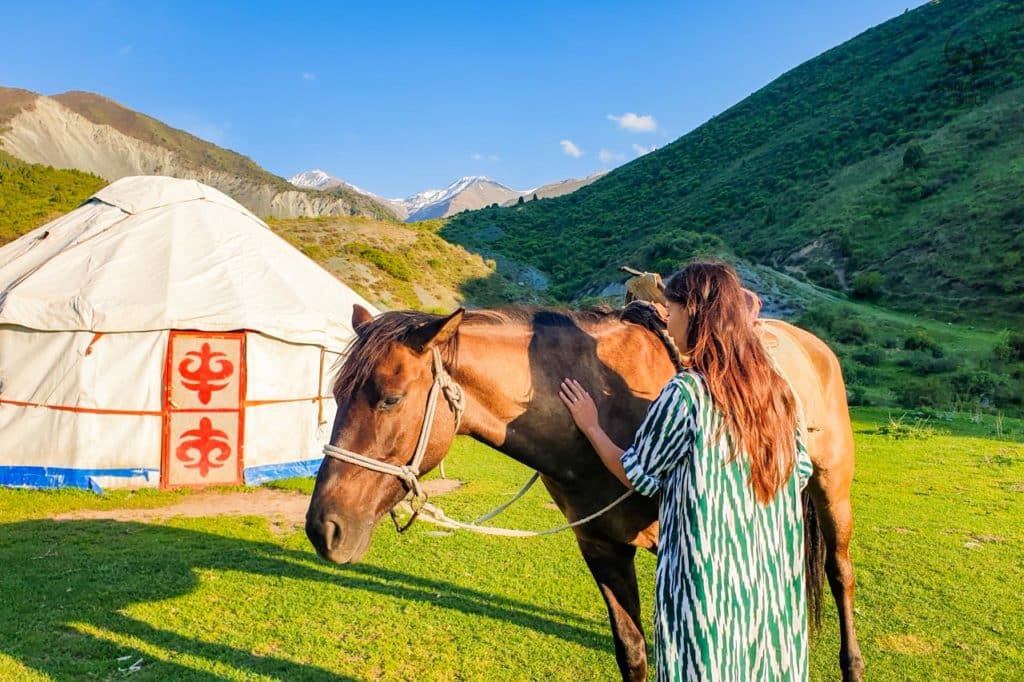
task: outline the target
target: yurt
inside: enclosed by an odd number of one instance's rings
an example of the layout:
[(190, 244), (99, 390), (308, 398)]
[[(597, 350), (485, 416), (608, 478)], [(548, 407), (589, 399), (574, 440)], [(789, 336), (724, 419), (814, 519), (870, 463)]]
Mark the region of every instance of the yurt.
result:
[(334, 402), (329, 393), (332, 371), (351, 338), (352, 307), (357, 303), (376, 313), (366, 301), (275, 234), (262, 221), (221, 192), (192, 180), (150, 176), (123, 178), (106, 187), (74, 211), (0, 248), (0, 485), (39, 487), (172, 487), (241, 484), (315, 473), (333, 420)]

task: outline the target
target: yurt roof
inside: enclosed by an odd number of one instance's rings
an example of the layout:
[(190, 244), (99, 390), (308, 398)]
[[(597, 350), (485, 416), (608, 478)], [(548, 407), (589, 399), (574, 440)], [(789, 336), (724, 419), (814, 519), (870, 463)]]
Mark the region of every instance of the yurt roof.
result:
[(351, 337), (351, 310), (355, 302), (376, 313), (368, 302), (272, 232), (261, 220), (223, 193), (196, 181), (154, 176), (125, 177), (102, 189), (76, 210), (0, 248), (0, 322), (38, 330), (116, 332), (180, 329), (209, 331), (254, 330), (289, 342), (320, 345), (340, 351)]

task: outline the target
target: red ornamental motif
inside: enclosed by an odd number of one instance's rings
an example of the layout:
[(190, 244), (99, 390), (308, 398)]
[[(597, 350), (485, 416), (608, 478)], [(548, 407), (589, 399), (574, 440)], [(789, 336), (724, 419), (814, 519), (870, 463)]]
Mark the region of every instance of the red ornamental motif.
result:
[[(184, 432), (180, 437), (185, 440), (176, 448), (176, 458), (184, 463), (185, 468), (198, 468), (201, 476), (206, 477), (211, 468), (220, 468), (231, 455), (232, 449), (229, 443), (227, 434), (223, 431), (212, 428), (212, 421), (204, 416), (200, 421), (199, 428)], [(198, 452), (198, 459), (193, 461), (192, 451)], [(212, 458), (211, 453), (217, 453)]]
[(189, 351), (180, 363), (178, 369), (182, 378), (182, 383), (185, 388), (192, 391), (197, 391), (200, 402), (205, 405), (209, 403), (213, 392), (225, 389), (229, 382), (218, 383), (230, 377), (234, 370), (233, 364), (224, 352), (211, 352), (209, 343), (203, 343), (200, 351)]

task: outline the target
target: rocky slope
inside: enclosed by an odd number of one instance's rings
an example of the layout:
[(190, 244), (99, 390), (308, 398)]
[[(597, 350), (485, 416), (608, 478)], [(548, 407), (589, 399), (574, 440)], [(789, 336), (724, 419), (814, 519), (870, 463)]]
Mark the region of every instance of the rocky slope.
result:
[(197, 180), (225, 192), (258, 215), (284, 218), (361, 215), (382, 219), (395, 219), (392, 212), (369, 197), (344, 189), (333, 191), (302, 191), (262, 169), (246, 157), (221, 148), (97, 95), (76, 92), (48, 97), (22, 90), (0, 88), (0, 149), (23, 161), (89, 172), (111, 181), (129, 175), (166, 175)]
[[(525, 201), (530, 201), (534, 195), (539, 199), (553, 198), (569, 194), (596, 181), (606, 175), (608, 171), (602, 170), (581, 179), (575, 178), (571, 178), (541, 186), (534, 190), (521, 193)], [(518, 202), (518, 197), (514, 200), (506, 201), (503, 205), (511, 205)]]

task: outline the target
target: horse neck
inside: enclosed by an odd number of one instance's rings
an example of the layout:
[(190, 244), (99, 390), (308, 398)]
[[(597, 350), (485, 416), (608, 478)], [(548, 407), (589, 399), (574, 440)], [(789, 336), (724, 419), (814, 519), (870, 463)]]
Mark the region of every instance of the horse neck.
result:
[(464, 324), (459, 331), (458, 356), (452, 377), (462, 386), (467, 402), (460, 432), (472, 437), (548, 476), (558, 476), (558, 467), (548, 453), (537, 447), (538, 434), (543, 425), (544, 416), (534, 408), (537, 397), (535, 382), (536, 367), (531, 367), (529, 352), (532, 330), (528, 323), (501, 323)]

